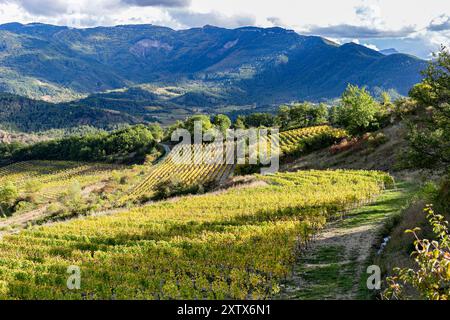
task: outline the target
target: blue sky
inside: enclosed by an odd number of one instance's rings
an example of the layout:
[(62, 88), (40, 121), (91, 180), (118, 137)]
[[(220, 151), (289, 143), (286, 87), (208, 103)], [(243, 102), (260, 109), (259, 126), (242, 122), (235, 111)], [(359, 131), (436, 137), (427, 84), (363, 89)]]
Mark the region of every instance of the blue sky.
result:
[(77, 27), (108, 26), (120, 24), (150, 23), (178, 29), (202, 26), (208, 24), (231, 28), (250, 25), (264, 27), (279, 26), (297, 31), (302, 34), (319, 35), (339, 43), (343, 43), (353, 41), (375, 49), (395, 48), (399, 51), (412, 54), (424, 58), (429, 58), (432, 51), (436, 51), (442, 43), (450, 46), (450, 1), (446, 0), (315, 0), (187, 0), (0, 0), (0, 23), (17, 21), (23, 23), (38, 22)]

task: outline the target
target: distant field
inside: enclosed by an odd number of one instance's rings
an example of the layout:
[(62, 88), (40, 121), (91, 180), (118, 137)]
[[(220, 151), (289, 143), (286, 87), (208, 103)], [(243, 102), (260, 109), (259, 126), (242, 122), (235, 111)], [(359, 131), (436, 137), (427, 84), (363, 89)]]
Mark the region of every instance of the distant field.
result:
[(63, 194), (75, 181), (80, 184), (82, 188), (100, 181), (109, 177), (112, 170), (122, 168), (111, 164), (88, 163), (64, 161), (28, 161), (26, 162), (21, 162), (0, 168), (0, 183), (12, 183), (18, 188), (20, 192), (26, 194), (33, 193), (43, 202), (49, 201), (57, 199), (59, 195)]
[[(295, 173), (280, 173), (272, 176), (258, 177), (262, 182), (257, 187), (232, 189), (220, 193), (186, 197), (173, 201), (162, 202), (109, 216), (84, 218), (45, 227), (36, 227), (16, 235), (6, 235), (0, 243), (0, 299), (130, 299), (162, 299), (181, 298), (192, 299), (249, 298), (260, 299), (270, 297), (278, 292), (280, 280), (289, 274), (298, 250), (305, 250), (305, 246), (314, 234), (318, 232), (328, 220), (339, 216), (346, 211), (369, 202), (392, 184), (392, 179), (385, 173), (373, 171), (304, 171)], [(81, 290), (69, 290), (66, 285), (68, 267), (74, 265), (81, 268)]]

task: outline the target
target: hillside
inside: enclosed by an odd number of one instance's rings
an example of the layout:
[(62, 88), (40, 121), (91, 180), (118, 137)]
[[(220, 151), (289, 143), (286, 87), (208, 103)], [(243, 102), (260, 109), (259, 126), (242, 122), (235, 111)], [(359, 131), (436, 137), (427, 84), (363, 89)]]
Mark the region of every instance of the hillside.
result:
[[(175, 201), (158, 203), (107, 216), (92, 217), (36, 228), (13, 235), (5, 235), (0, 243), (0, 256), (2, 260), (0, 299), (82, 299), (87, 296), (91, 299), (266, 299), (278, 294), (280, 282), (290, 274), (297, 253), (306, 249), (314, 236), (328, 221), (339, 217), (342, 212), (358, 204), (369, 202), (391, 184), (390, 176), (380, 172), (354, 171), (282, 173), (260, 178), (266, 183), (257, 187), (227, 190), (220, 193), (181, 198)], [(70, 290), (66, 284), (67, 265), (75, 265), (83, 270), (83, 286), (81, 290)], [(39, 270), (49, 270), (43, 273)]]
[[(279, 28), (266, 28), (246, 27), (235, 29), (227, 29), (210, 26), (176, 31), (169, 28), (150, 25), (130, 25), (79, 29), (40, 24), (27, 24), (12, 23), (0, 25), (0, 90), (53, 101), (72, 100), (84, 95), (153, 82), (157, 86), (178, 86), (190, 81), (194, 81), (221, 89), (220, 97), (215, 97), (210, 104), (191, 96), (195, 91), (173, 103), (181, 105), (188, 99), (197, 106), (217, 107), (228, 104), (273, 104), (294, 100), (318, 100), (337, 97), (348, 83), (367, 85), (374, 90), (378, 87), (385, 89), (395, 89), (401, 94), (406, 94), (410, 87), (421, 80), (419, 71), (424, 68), (425, 62), (416, 58), (401, 54), (386, 56), (378, 52), (356, 44), (339, 45), (318, 37), (300, 35), (292, 31)], [(229, 92), (222, 87), (234, 88)], [(207, 100), (212, 101), (209, 93)]]
[(27, 132), (54, 129), (65, 128), (69, 129), (75, 127), (85, 125), (89, 125), (102, 128), (110, 128), (120, 124), (127, 123), (133, 124), (138, 121), (131, 116), (117, 111), (113, 111), (85, 106), (80, 106), (62, 103), (58, 104), (38, 100), (34, 100), (27, 98), (11, 94), (0, 94), (0, 121), (2, 128)]

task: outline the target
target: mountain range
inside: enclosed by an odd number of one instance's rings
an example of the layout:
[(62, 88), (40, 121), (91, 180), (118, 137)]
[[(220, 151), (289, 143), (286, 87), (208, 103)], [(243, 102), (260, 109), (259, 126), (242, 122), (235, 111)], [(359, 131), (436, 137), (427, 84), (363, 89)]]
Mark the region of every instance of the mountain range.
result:
[(82, 107), (106, 110), (109, 114), (118, 113), (140, 120), (173, 121), (173, 114), (182, 115), (202, 111), (225, 111), (244, 110), (300, 100), (322, 101), (338, 97), (349, 83), (366, 86), (371, 90), (394, 90), (404, 96), (413, 85), (421, 80), (420, 71), (425, 68), (427, 62), (412, 56), (390, 51), (387, 55), (358, 44), (350, 43), (340, 45), (320, 37), (301, 35), (291, 30), (276, 27), (270, 28), (247, 27), (228, 29), (211, 26), (181, 30), (151, 25), (129, 25), (80, 29), (36, 23), (29, 24), (10, 23), (0, 25), (0, 91), (53, 102), (63, 102)]

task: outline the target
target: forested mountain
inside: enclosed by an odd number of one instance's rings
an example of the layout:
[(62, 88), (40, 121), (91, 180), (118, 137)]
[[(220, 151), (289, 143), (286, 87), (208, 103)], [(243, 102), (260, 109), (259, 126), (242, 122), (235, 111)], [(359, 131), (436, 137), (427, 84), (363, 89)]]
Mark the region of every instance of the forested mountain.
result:
[(27, 132), (42, 131), (57, 128), (63, 129), (87, 125), (103, 128), (113, 128), (118, 125), (126, 123), (132, 124), (138, 122), (135, 118), (127, 114), (118, 112), (77, 105), (62, 103), (56, 104), (43, 101), (35, 100), (11, 94), (0, 94), (0, 122), (2, 129)]
[[(193, 82), (212, 88), (206, 96), (219, 94), (219, 99), (213, 105), (238, 104), (271, 104), (294, 100), (317, 100), (337, 97), (349, 83), (368, 86), (370, 88), (394, 89), (405, 95), (412, 85), (420, 81), (420, 71), (425, 67), (425, 61), (403, 54), (386, 55), (357, 44), (338, 45), (319, 37), (305, 36), (280, 28), (268, 28), (246, 27), (235, 29), (227, 29), (210, 26), (177, 31), (169, 28), (150, 25), (130, 25), (79, 29), (41, 24), (30, 24), (8, 23), (0, 26), (0, 90), (36, 98), (55, 101), (68, 100), (108, 90), (150, 83), (157, 86), (178, 86)], [(187, 99), (195, 104), (198, 93), (194, 90), (185, 97), (179, 97), (175, 104), (182, 104)], [(199, 105), (205, 97), (200, 95)]]

